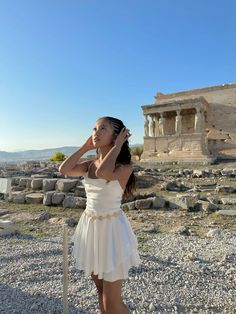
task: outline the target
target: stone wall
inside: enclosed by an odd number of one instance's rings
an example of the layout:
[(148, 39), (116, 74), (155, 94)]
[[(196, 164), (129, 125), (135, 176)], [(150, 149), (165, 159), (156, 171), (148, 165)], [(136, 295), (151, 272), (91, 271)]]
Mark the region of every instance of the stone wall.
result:
[[(162, 209), (177, 209), (179, 208), (190, 211), (203, 211), (208, 212), (226, 210), (231, 209), (229, 215), (236, 215), (236, 204), (236, 200), (235, 196), (236, 190), (235, 182), (236, 174), (236, 168), (210, 168), (194, 169), (182, 167), (177, 167), (146, 168), (136, 165), (134, 169), (137, 181), (137, 192), (122, 201), (121, 207), (123, 210)], [(42, 204), (48, 206), (62, 206), (65, 208), (73, 208), (84, 209), (86, 206), (86, 196), (84, 188), (81, 178), (65, 179), (55, 179), (23, 178), (13, 178), (11, 195), (6, 197), (6, 201), (13, 202), (19, 204)], [(230, 208), (225, 207), (224, 205), (230, 205)]]
[(58, 205), (62, 206), (66, 208), (85, 208), (86, 204), (86, 196), (84, 188), (82, 184), (81, 178), (65, 179), (60, 179), (23, 177), (16, 177), (12, 179), (12, 185), (10, 194), (5, 195), (5, 199), (10, 202), (21, 204), (41, 204), (49, 206)]

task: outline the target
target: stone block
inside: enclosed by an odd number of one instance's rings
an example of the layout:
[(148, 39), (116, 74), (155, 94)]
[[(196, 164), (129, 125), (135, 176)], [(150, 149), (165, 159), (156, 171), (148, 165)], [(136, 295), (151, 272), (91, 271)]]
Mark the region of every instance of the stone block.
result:
[(192, 177), (195, 178), (200, 178), (205, 177), (205, 173), (204, 170), (200, 170), (196, 169), (198, 170), (193, 170)]
[(153, 200), (153, 207), (154, 209), (158, 209), (165, 208), (166, 204), (166, 200), (164, 198), (158, 197), (154, 197)]
[(170, 209), (177, 209), (181, 208), (180, 205), (177, 204), (175, 198), (172, 198), (168, 197), (168, 199), (166, 201), (166, 206)]
[(30, 190), (31, 186), (31, 181), (34, 179), (30, 178), (20, 178), (19, 183), (19, 185), (20, 187), (29, 188)]
[(57, 183), (56, 184), (56, 190), (58, 190), (58, 191), (66, 193), (73, 189), (78, 184), (78, 180), (76, 179), (58, 179)]
[(219, 197), (211, 195), (210, 195), (206, 197), (206, 200), (211, 203), (215, 204), (219, 204), (220, 202), (220, 201)]
[(12, 179), (10, 178), (1, 178), (0, 176), (0, 193), (5, 194), (6, 194), (10, 193), (12, 184)]
[(218, 205), (211, 203), (210, 203), (206, 201), (198, 201), (199, 204), (201, 204), (202, 210), (210, 213), (211, 212), (217, 211), (219, 209)]
[(8, 199), (9, 202), (11, 202), (19, 204), (23, 204), (25, 203), (25, 199), (26, 193), (24, 192), (18, 191), (14, 191), (16, 192), (11, 192), (11, 194)]
[(13, 176), (11, 185), (14, 186), (18, 186), (19, 185), (20, 177), (14, 177)]
[(44, 192), (52, 191), (55, 190), (55, 186), (58, 179), (43, 179), (43, 184), (42, 188)]
[(44, 194), (42, 193), (30, 193), (25, 196), (26, 203), (31, 204), (42, 204), (43, 202)]
[(61, 205), (66, 195), (65, 193), (59, 192), (55, 192), (54, 194), (53, 192), (52, 199), (52, 205)]
[(236, 205), (236, 198), (221, 198), (221, 203), (225, 205)]
[(46, 221), (50, 219), (51, 217), (52, 219), (52, 215), (50, 213), (46, 212), (39, 214), (37, 218), (34, 220), (42, 221)]
[(31, 184), (32, 191), (33, 190), (42, 190), (43, 183), (43, 179), (39, 178), (35, 179), (32, 179)]
[(148, 209), (152, 207), (153, 203), (153, 198), (146, 198), (148, 199), (143, 199), (137, 200), (135, 201), (135, 205), (136, 209)]
[(86, 207), (86, 199), (81, 197), (70, 196), (66, 196), (64, 200), (63, 201), (63, 207), (66, 208), (72, 208), (85, 209)]
[(66, 224), (70, 227), (75, 227), (78, 223), (79, 222), (72, 218), (67, 218), (65, 221)]
[(223, 168), (221, 171), (221, 175), (224, 176), (231, 177), (235, 177), (236, 175), (236, 169), (232, 168)]
[(175, 201), (177, 205), (179, 205), (182, 209), (189, 210), (193, 210), (194, 207), (198, 199), (199, 195), (197, 193), (195, 196), (188, 194), (177, 194), (176, 197)]
[(215, 191), (218, 193), (233, 193), (235, 192), (235, 188), (232, 187), (227, 185), (228, 186), (224, 185), (218, 185), (217, 187), (216, 185)]
[(142, 188), (149, 188), (155, 185), (157, 181), (156, 179), (151, 176), (136, 176), (136, 187), (141, 189)]
[(231, 209), (226, 210), (228, 209), (222, 209), (224, 210), (220, 210), (216, 213), (219, 215), (232, 216), (236, 216), (236, 210), (234, 209), (231, 210)]
[(50, 206), (48, 205), (52, 205), (52, 197), (55, 192), (56, 191), (49, 191), (45, 193), (44, 196), (43, 201), (43, 205)]
[(4, 220), (0, 219), (0, 236), (4, 236), (16, 233), (17, 231), (17, 230), (12, 221), (8, 220)]
[(133, 202), (128, 202), (121, 205), (122, 210), (126, 211), (131, 210), (135, 210), (136, 209), (135, 205), (135, 201), (131, 201)]

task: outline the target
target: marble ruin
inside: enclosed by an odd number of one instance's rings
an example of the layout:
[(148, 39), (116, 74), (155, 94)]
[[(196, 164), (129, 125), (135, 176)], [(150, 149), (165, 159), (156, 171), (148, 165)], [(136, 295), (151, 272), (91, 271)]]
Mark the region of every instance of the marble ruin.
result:
[(219, 159), (236, 159), (236, 84), (225, 84), (222, 85), (168, 94), (157, 93), (154, 104), (146, 105), (142, 106), (144, 117), (144, 151), (141, 157), (141, 161), (148, 162), (156, 161), (157, 162), (181, 161), (192, 162), (210, 162)]

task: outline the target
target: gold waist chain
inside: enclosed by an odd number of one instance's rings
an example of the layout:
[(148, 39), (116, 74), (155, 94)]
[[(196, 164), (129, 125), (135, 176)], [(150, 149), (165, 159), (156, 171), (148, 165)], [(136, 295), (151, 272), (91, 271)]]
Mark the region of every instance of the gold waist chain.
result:
[(92, 212), (88, 210), (85, 210), (84, 213), (87, 216), (92, 218), (93, 219), (97, 219), (102, 220), (106, 218), (109, 218), (116, 217), (123, 212), (122, 211), (122, 210), (117, 211), (112, 213), (108, 213), (103, 215), (99, 214), (101, 215), (97, 215)]

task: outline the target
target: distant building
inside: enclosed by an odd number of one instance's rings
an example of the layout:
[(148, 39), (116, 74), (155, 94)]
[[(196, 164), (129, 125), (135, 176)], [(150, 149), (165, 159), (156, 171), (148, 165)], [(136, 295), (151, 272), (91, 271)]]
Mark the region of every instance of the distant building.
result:
[(175, 93), (165, 94), (158, 92), (155, 98), (155, 103), (142, 106), (144, 117), (144, 151), (141, 158), (142, 161), (187, 161), (191, 162), (204, 161), (209, 161), (217, 159), (236, 159), (236, 84), (234, 83), (179, 92)]

